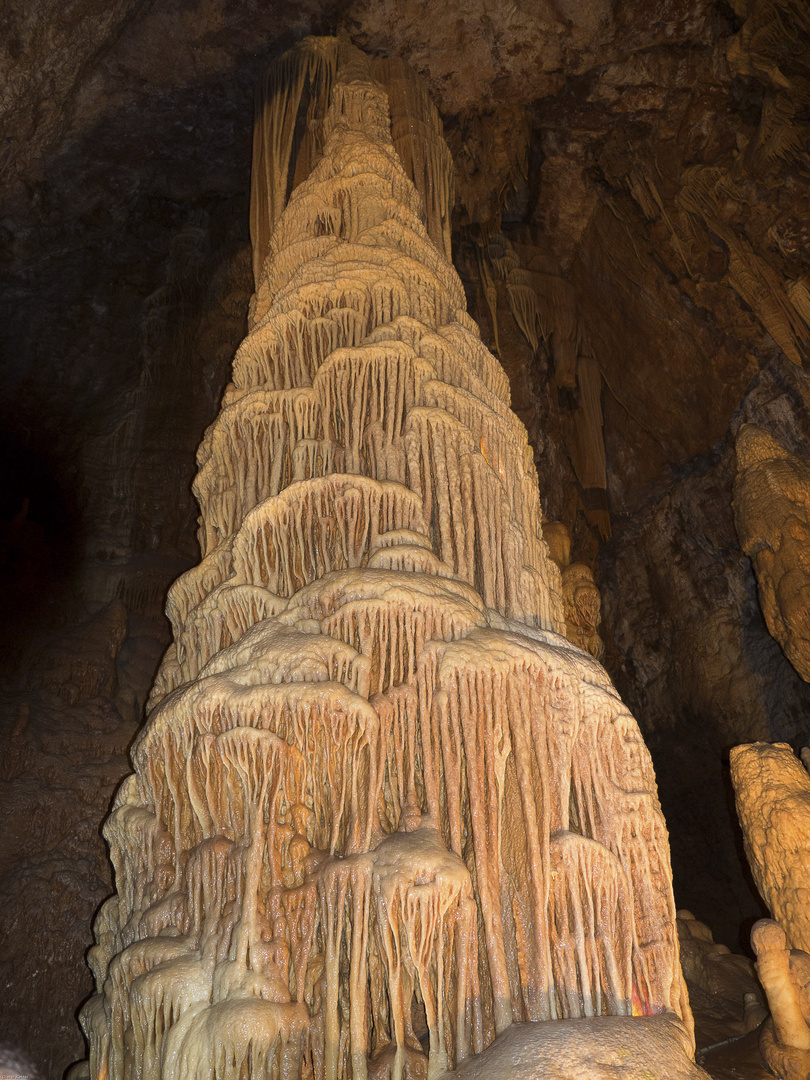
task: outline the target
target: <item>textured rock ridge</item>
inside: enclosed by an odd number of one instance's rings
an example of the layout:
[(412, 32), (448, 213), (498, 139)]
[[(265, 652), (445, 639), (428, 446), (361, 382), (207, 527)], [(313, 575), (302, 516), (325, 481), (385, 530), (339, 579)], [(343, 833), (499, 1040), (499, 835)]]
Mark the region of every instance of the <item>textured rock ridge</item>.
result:
[[(175, 636), (151, 694), (148, 720), (132, 751), (135, 772), (122, 784), (106, 827), (118, 892), (100, 909), (90, 959), (99, 991), (82, 1010), (92, 1077), (194, 1078), (434, 1076), (481, 1051), (515, 1021), (674, 1012), (691, 1025), (678, 956), (668, 843), (649, 757), (637, 729), (598, 663), (566, 641), (559, 573), (542, 537), (537, 479), (524, 428), (509, 410), (507, 379), (466, 312), (461, 283), (439, 248), (442, 200), (424, 205), (391, 138), (399, 119), (414, 111), (428, 134), (441, 126), (406, 78), (394, 110), (367, 60), (348, 44), (307, 42), (284, 70), (332, 71), (328, 95), (310, 80), (307, 105), (297, 91), (259, 124), (257, 164), (276, 161), (266, 148), (305, 116), (307, 174), (290, 185), (269, 177), (275, 210), (254, 209), (254, 237), (269, 237), (245, 338), (219, 415), (198, 451), (201, 563), (175, 582), (167, 605)], [(427, 134), (411, 156), (410, 172), (430, 176), (443, 158)]]

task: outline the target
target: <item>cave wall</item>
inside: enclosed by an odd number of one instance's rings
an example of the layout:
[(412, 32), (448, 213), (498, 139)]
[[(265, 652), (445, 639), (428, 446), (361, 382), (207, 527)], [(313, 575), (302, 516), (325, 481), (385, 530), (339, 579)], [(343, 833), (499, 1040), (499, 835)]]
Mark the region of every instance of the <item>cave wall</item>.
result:
[[(800, 293), (810, 266), (808, 240), (806, 16), (797, 2), (681, 0), (610, 4), (445, 5), (441, 16), (414, 2), (283, 5), (270, 12), (250, 3), (86, 3), (67, 10), (38, 1), (12, 13), (0, 61), (9, 96), (0, 198), (3, 486), (3, 798), (2, 881), (4, 931), (10, 941), (3, 977), (17, 988), (0, 1006), (0, 1038), (25, 1044), (46, 1074), (56, 1076), (82, 1049), (73, 1014), (91, 981), (81, 965), (93, 910), (110, 887), (99, 826), (126, 765), (125, 753), (168, 630), (159, 609), (165, 588), (194, 558), (193, 451), (216, 410), (251, 292), (247, 221), (252, 87), (266, 62), (304, 34), (344, 26), (367, 51), (404, 55), (425, 78), (444, 119), (458, 170), (454, 249), (472, 312), (492, 344), (491, 312), (484, 296), (475, 252), (493, 236), (532, 236), (575, 289), (577, 317), (601, 371), (611, 539), (603, 540), (589, 517), (570, 451), (570, 401), (559, 393), (550, 343), (529, 348), (501, 285), (496, 304), (501, 360), (510, 376), (514, 406), (530, 432), (547, 515), (572, 530), (574, 557), (595, 569), (602, 594), (607, 668), (639, 721), (652, 752), (672, 838), (676, 898), (736, 949), (741, 926), (761, 912), (743, 862), (725, 776), (728, 747), (751, 738), (803, 741), (809, 693), (764, 627), (750, 564), (739, 548), (731, 512), (735, 433), (742, 422), (759, 422), (795, 453), (808, 457), (807, 313)], [(23, 931), (31, 910), (54, 912), (39, 939)]]
[[(28, 555), (28, 533), (38, 524), (32, 519), (16, 527), (18, 558), (4, 560), (4, 582), (15, 587), (3, 632), (8, 636), (0, 708), (3, 832), (0, 848), (0, 894), (4, 942), (0, 976), (14, 991), (3, 998), (0, 1039), (24, 1047), (45, 1077), (57, 1076), (84, 1052), (76, 1017), (77, 1006), (92, 990), (92, 981), (84, 960), (88, 945), (87, 924), (112, 887), (112, 874), (100, 829), (113, 794), (128, 769), (128, 749), (140, 725), (148, 688), (171, 635), (161, 608), (170, 579), (193, 563), (197, 511), (190, 492), (196, 441), (215, 413), (236, 345), (244, 333), (246, 307), (252, 287), (249, 247), (227, 213), (221, 229), (207, 227), (198, 278), (161, 285), (165, 308), (146, 345), (142, 333), (133, 337), (143, 365), (139, 386), (118, 393), (102, 428), (87, 432), (75, 463), (83, 528), (73, 542), (78, 550), (66, 581), (60, 576), (61, 534), (48, 535), (46, 502), (40, 549)], [(53, 571), (44, 579), (37, 569), (43, 560)], [(34, 488), (30, 504), (36, 514), (39, 488)], [(39, 927), (32, 933), (32, 911)], [(187, 235), (183, 227), (171, 239)]]

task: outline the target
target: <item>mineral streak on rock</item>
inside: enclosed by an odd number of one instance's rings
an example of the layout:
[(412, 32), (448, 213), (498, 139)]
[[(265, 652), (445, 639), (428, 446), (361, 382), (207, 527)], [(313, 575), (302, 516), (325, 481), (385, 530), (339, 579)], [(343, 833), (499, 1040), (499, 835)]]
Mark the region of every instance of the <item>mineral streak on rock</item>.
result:
[[(82, 1010), (93, 1078), (364, 1077), (386, 1068), (395, 1077), (435, 1076), (482, 1050), (515, 1021), (673, 1012), (691, 1024), (678, 957), (668, 844), (649, 757), (636, 726), (597, 663), (565, 640), (559, 574), (543, 542), (537, 482), (525, 431), (509, 410), (507, 380), (466, 313), (461, 283), (440, 249), (449, 181), (438, 116), (404, 65), (372, 63), (345, 43), (306, 41), (267, 76), (272, 91), (257, 123), (254, 236), (261, 261), (249, 335), (239, 350), (220, 416), (202, 440), (196, 489), (201, 509), (201, 563), (174, 583), (167, 603), (175, 640), (155, 683), (145, 726), (133, 749), (134, 773), (122, 785), (106, 827), (118, 892), (100, 909), (90, 959), (99, 991)], [(401, 159), (429, 191), (424, 203)]]

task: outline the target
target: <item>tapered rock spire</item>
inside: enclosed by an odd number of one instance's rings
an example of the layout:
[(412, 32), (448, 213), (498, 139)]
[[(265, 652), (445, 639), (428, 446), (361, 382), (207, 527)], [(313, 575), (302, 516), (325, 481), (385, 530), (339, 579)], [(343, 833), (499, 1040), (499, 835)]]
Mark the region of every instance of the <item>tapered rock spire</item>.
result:
[(461, 284), (447, 258), (450, 170), (437, 113), (405, 65), (370, 61), (344, 42), (307, 40), (278, 64), (264, 84), (257, 124), (252, 218), (258, 280), (248, 336), (238, 351), (223, 406), (198, 451), (201, 563), (174, 583), (167, 604), (175, 638), (153, 688), (147, 721), (133, 749), (134, 773), (122, 785), (106, 827), (118, 892), (101, 908), (90, 958), (99, 990), (82, 1011), (93, 1077), (187, 1080), (280, 1077), (434, 1076), (487, 1046), (514, 1021), (673, 1010), (690, 1022), (677, 950), (667, 837), (650, 762), (638, 730), (597, 662), (565, 641), (559, 575), (543, 541), (537, 479), (525, 430), (510, 410), (507, 379), (466, 312)]

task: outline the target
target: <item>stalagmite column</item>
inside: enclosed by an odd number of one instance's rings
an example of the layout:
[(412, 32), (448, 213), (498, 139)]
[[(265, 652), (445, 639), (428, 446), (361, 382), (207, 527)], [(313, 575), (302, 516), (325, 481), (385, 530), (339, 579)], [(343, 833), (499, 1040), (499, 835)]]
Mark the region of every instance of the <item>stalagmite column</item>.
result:
[(174, 583), (167, 604), (175, 636), (152, 691), (147, 722), (133, 749), (134, 774), (122, 785), (106, 827), (118, 892), (101, 908), (90, 958), (99, 990), (82, 1011), (93, 1077), (193, 1080), (281, 1077), (433, 1076), (480, 1051), (514, 1021), (673, 1011), (690, 1023), (678, 956), (667, 837), (648, 755), (635, 725), (597, 662), (565, 641), (559, 575), (542, 538), (537, 480), (525, 431), (509, 409), (507, 379), (466, 313), (462, 286), (441, 248), (449, 238), (450, 170), (437, 113), (405, 65), (369, 61), (346, 43), (307, 40), (278, 64), (264, 83), (256, 127), (253, 224), (258, 276), (248, 336), (238, 351), (222, 409), (198, 451), (201, 563)]

